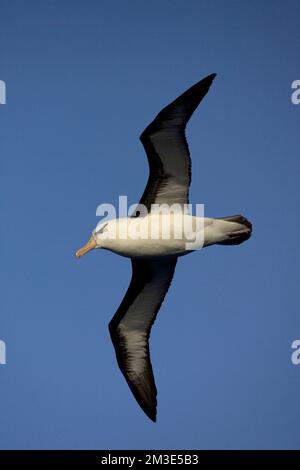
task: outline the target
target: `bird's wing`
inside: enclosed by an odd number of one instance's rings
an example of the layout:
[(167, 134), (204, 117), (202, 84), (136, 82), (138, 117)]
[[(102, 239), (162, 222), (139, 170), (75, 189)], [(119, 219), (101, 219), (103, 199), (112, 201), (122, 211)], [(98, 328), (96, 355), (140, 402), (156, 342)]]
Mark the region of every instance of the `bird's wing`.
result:
[(118, 364), (136, 400), (149, 418), (154, 421), (156, 420), (157, 393), (150, 358), (149, 346), (148, 342), (152, 325), (155, 320), (156, 316), (171, 283), (177, 261), (176, 257), (156, 259), (132, 259), (132, 279), (124, 298), (109, 325), (110, 334), (114, 345)]
[(211, 74), (191, 87), (161, 111), (150, 125), (141, 134), (140, 139), (145, 149), (147, 155), (149, 166), (149, 178), (143, 194), (140, 203), (146, 206), (148, 213), (151, 209), (151, 204), (160, 204), (165, 203), (170, 204), (177, 203), (181, 205), (188, 203), (189, 186), (191, 179), (191, 160), (187, 142), (185, 136), (185, 127), (191, 116), (208, 91), (213, 80), (217, 74)]

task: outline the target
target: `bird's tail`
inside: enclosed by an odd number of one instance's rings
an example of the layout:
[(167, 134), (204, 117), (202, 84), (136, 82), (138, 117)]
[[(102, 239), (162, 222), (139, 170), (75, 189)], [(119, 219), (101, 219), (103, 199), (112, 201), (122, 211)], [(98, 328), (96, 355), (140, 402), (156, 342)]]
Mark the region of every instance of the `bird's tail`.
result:
[(244, 216), (240, 215), (235, 215), (233, 216), (223, 217), (218, 220), (226, 221), (230, 224), (226, 225), (226, 230), (225, 239), (216, 244), (223, 245), (237, 245), (242, 243), (250, 238), (252, 231), (252, 225)]

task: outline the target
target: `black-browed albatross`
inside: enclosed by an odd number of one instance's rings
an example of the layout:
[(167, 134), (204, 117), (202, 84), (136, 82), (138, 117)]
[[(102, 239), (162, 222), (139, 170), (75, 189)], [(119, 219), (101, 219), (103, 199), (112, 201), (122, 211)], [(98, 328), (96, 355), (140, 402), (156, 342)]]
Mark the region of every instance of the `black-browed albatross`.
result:
[[(191, 161), (187, 142), (185, 136), (185, 127), (191, 116), (208, 91), (216, 74), (211, 74), (194, 85), (163, 109), (141, 135), (140, 139), (146, 152), (150, 169), (148, 181), (140, 202), (147, 209), (148, 213), (136, 213), (127, 218), (114, 219), (98, 225), (86, 245), (75, 253), (78, 258), (94, 248), (104, 248), (131, 259), (132, 267), (132, 278), (128, 289), (117, 311), (109, 324), (109, 329), (119, 366), (135, 398), (150, 420), (156, 421), (157, 394), (149, 351), (149, 339), (151, 328), (172, 280), (178, 257), (194, 251), (186, 248), (186, 238), (176, 239), (172, 236), (166, 239), (160, 228), (158, 238), (137, 239), (128, 237), (117, 237), (121, 230), (128, 229), (129, 225), (139, 230), (143, 223), (153, 220), (153, 204), (177, 204), (179, 208), (188, 204), (191, 175)], [(251, 236), (251, 223), (241, 215), (221, 218), (202, 218), (202, 240), (198, 247), (215, 244), (230, 245), (240, 244)], [(162, 215), (162, 220), (173, 217), (173, 227), (184, 219), (194, 218), (185, 212), (178, 211), (178, 213)]]

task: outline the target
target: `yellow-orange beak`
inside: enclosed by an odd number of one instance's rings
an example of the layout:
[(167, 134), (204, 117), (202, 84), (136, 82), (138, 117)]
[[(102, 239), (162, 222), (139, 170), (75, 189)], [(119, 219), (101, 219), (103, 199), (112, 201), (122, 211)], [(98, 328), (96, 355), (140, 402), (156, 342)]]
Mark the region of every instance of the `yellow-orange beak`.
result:
[(95, 240), (94, 237), (90, 237), (92, 238), (81, 248), (75, 253), (76, 258), (78, 258), (78, 259), (85, 254), (95, 248), (96, 248), (96, 244), (97, 245)]

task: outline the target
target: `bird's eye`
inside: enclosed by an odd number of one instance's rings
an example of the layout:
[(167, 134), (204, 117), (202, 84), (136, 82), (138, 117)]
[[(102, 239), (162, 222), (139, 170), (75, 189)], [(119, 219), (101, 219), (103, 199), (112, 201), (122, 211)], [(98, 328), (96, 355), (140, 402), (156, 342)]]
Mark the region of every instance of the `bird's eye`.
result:
[(106, 230), (107, 230), (107, 227), (108, 223), (105, 224), (105, 225), (98, 229), (96, 231), (97, 234), (101, 234), (102, 233)]

